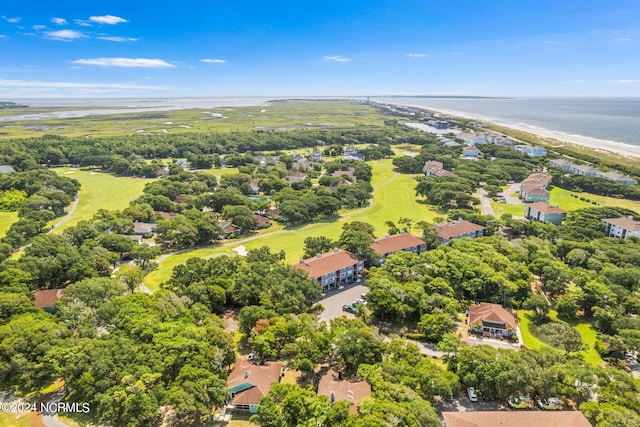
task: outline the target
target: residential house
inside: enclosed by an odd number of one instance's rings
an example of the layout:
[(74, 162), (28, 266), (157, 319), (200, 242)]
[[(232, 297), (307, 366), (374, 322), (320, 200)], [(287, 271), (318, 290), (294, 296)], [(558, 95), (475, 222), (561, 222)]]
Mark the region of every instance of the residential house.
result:
[(465, 146), (467, 147), (463, 147), (463, 158), (468, 159), (478, 159), (482, 154), (480, 150), (477, 147), (473, 146)]
[(394, 235), (388, 235), (383, 238), (376, 239), (370, 247), (380, 256), (379, 262), (383, 263), (386, 257), (400, 251), (405, 251), (419, 254), (427, 249), (426, 243), (421, 239), (410, 234), (402, 232), (402, 233)]
[(254, 178), (249, 181), (250, 190), (249, 191), (249, 195), (258, 195), (259, 193), (259, 182), (257, 178)]
[(262, 155), (259, 159), (259, 166), (263, 167), (267, 165), (267, 161), (265, 157), (263, 156)]
[(273, 207), (270, 207), (266, 210), (265, 215), (269, 218), (276, 220), (279, 219), (283, 219), (282, 216), (282, 211), (280, 208), (271, 206)]
[(303, 172), (295, 172), (290, 175), (283, 178), (285, 182), (286, 182), (290, 185), (294, 183), (298, 183), (303, 181), (307, 178), (307, 174)]
[(436, 231), (438, 242), (441, 244), (449, 245), (452, 239), (465, 238), (475, 238), (483, 236), (484, 231), (484, 227), (461, 219), (450, 221), (448, 225), (436, 225)]
[(304, 158), (301, 154), (297, 153), (293, 153), (292, 157), (294, 162), (300, 162), (304, 160)]
[(240, 235), (242, 231), (242, 229), (224, 220), (218, 220), (218, 222), (222, 230), (222, 236), (225, 238), (236, 237)]
[(371, 385), (365, 381), (361, 380), (356, 381), (352, 380), (341, 380), (338, 373), (334, 370), (329, 368), (323, 368), (320, 373), (320, 377), (318, 387), (317, 394), (329, 397), (331, 405), (339, 401), (346, 401), (350, 404), (349, 411), (354, 414), (358, 412), (358, 404), (365, 398), (371, 396)]
[(322, 156), (320, 151), (318, 150), (314, 150), (311, 155), (311, 161), (314, 162), (318, 162), (322, 160)]
[(134, 221), (134, 234), (146, 237), (150, 237), (154, 233), (156, 232), (157, 224), (155, 223), (150, 223)]
[(486, 140), (485, 135), (480, 135), (473, 133), (461, 133), (457, 135), (457, 139), (458, 138), (462, 140), (468, 144), (473, 146), (478, 145), (485, 144)]
[(187, 170), (189, 168), (188, 163), (186, 159), (178, 159), (177, 161), (176, 159), (176, 164), (182, 168), (183, 170)]
[(38, 290), (34, 292), (35, 300), (35, 304), (36, 308), (41, 309), (48, 312), (54, 312), (54, 303), (63, 297), (64, 289), (47, 289), (45, 290)]
[(359, 278), (364, 269), (364, 260), (349, 252), (341, 249), (334, 249), (333, 251), (323, 254), (319, 254), (315, 257), (304, 260), (300, 260), (299, 263), (292, 264), (293, 267), (306, 271), (310, 277), (317, 279), (321, 285), (323, 291), (342, 285), (351, 283)]
[(251, 360), (244, 358), (237, 358), (234, 367), (227, 380), (227, 389), (230, 396), (228, 403), (234, 409), (240, 411), (247, 411), (251, 413), (256, 413), (262, 397), (269, 393), (272, 384), (280, 381), (282, 370), (282, 362), (267, 362), (263, 365), (254, 365)]
[(516, 334), (517, 326), (517, 318), (514, 313), (504, 308), (500, 305), (490, 303), (483, 302), (471, 305), (468, 310), (469, 327), (472, 332), (487, 334), (494, 336), (500, 336), (509, 337)]
[(354, 167), (350, 167), (346, 170), (337, 170), (332, 173), (332, 176), (339, 177), (346, 177), (347, 180), (353, 183), (357, 183), (357, 179), (354, 174), (355, 173), (355, 169)]
[(353, 146), (350, 145), (345, 148), (344, 153), (343, 160), (350, 160), (363, 161), (365, 160), (365, 156), (363, 154), (359, 154), (357, 148)]
[(16, 172), (14, 168), (10, 165), (0, 165), (0, 174), (7, 174)]
[(550, 223), (557, 225), (560, 225), (568, 213), (556, 205), (551, 205), (546, 202), (536, 202), (534, 203), (529, 203), (525, 204), (525, 218), (534, 221)]
[(272, 225), (272, 224), (271, 220), (267, 217), (262, 215), (254, 215), (255, 218), (257, 222), (257, 228), (260, 229), (267, 228)]
[(173, 212), (156, 211), (152, 211), (152, 215), (154, 218), (161, 217), (166, 220), (170, 220), (180, 214)]
[(443, 412), (442, 415), (444, 420), (443, 427), (495, 427), (499, 426), (538, 427), (592, 427), (592, 425), (582, 413), (578, 411), (473, 411), (469, 412)]
[(627, 217), (613, 218), (608, 218), (603, 220), (606, 227), (605, 234), (610, 237), (625, 239), (631, 236), (640, 238), (640, 222), (633, 219), (632, 215)]
[(432, 120), (427, 123), (431, 126), (441, 130), (444, 129), (448, 129), (449, 127), (448, 122), (443, 120), (440, 120), (436, 121)]
[(144, 238), (140, 235), (135, 235), (122, 235), (127, 238), (139, 244), (142, 244), (142, 239)]
[(562, 170), (568, 172), (572, 164), (570, 161), (563, 159), (553, 159), (555, 160), (550, 160), (549, 165), (553, 168), (557, 168)]
[(443, 164), (444, 163), (432, 160), (425, 162), (423, 169), (423, 173), (427, 176), (444, 176), (457, 177), (458, 175), (443, 168)]
[(522, 145), (518, 145), (513, 147), (513, 149), (527, 155), (531, 157), (542, 157), (546, 156), (546, 148), (540, 146)]

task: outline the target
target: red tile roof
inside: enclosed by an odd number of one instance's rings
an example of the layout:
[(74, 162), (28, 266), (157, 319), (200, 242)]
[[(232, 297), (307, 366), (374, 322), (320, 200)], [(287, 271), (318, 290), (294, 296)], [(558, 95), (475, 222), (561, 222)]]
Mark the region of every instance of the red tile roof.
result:
[(538, 202), (534, 203), (529, 203), (525, 205), (539, 212), (546, 213), (544, 214), (555, 213), (566, 213), (566, 211), (558, 207), (557, 205), (555, 206), (545, 202)]
[(446, 239), (465, 234), (485, 229), (483, 227), (465, 220), (456, 220), (447, 225), (436, 226), (437, 228), (437, 237), (442, 239)]
[(541, 411), (475, 411), (471, 412), (442, 412), (445, 427), (557, 427), (592, 427), (591, 424), (581, 412), (575, 411), (557, 411), (553, 412)]
[(424, 240), (407, 233), (402, 233), (383, 238), (376, 239), (370, 247), (377, 253), (381, 255), (417, 246), (425, 244)]
[(332, 369), (329, 369), (321, 374), (318, 387), (318, 395), (324, 395), (330, 398), (333, 392), (334, 402), (345, 400), (350, 403), (350, 412), (357, 413), (358, 405), (363, 399), (371, 395), (371, 385), (365, 381), (360, 381), (340, 380), (337, 372)]
[(509, 328), (514, 331), (516, 330), (517, 326), (515, 315), (498, 304), (482, 302), (483, 303), (471, 305), (469, 308), (469, 325), (474, 325), (483, 321), (499, 322), (504, 323), (506, 328)]
[(552, 179), (552, 176), (547, 174), (541, 173), (535, 173), (530, 175), (521, 182), (521, 185), (529, 184), (539, 186), (546, 187)]
[(530, 194), (550, 194), (550, 192), (545, 189), (540, 187), (536, 185), (528, 184), (524, 184), (522, 185), (521, 186), (521, 192), (524, 192)]
[(307, 271), (312, 278), (319, 278), (329, 273), (334, 272), (349, 266), (356, 264), (361, 261), (356, 255), (338, 248), (338, 251), (329, 252), (306, 260), (302, 260), (298, 263), (292, 264), (293, 267)]
[(53, 307), (55, 302), (61, 298), (63, 293), (64, 289), (48, 289), (46, 290), (41, 290), (35, 291), (35, 304), (37, 308), (46, 308)]
[(246, 405), (259, 405), (260, 399), (270, 391), (271, 384), (279, 381), (282, 368), (282, 363), (278, 362), (268, 362), (264, 365), (254, 365), (251, 361), (246, 358), (237, 358), (233, 370), (230, 374), (227, 381), (227, 388), (230, 389), (246, 383), (251, 384), (250, 388), (235, 393), (231, 403), (235, 405), (241, 404)]
[(622, 217), (618, 218), (609, 218), (602, 220), (605, 222), (625, 229), (631, 231), (640, 231), (640, 222), (636, 221), (631, 217)]

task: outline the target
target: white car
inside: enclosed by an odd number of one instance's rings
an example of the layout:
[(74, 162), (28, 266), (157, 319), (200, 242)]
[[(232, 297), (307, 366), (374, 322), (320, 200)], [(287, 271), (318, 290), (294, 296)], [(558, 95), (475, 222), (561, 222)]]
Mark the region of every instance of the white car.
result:
[(478, 401), (478, 397), (473, 387), (469, 387), (467, 390), (468, 396), (470, 401), (472, 402), (476, 402)]

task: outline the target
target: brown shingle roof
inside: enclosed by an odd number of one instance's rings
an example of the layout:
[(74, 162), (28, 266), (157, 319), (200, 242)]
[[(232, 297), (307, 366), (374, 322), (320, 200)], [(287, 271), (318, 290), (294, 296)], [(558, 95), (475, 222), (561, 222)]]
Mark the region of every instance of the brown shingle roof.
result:
[(566, 211), (558, 207), (545, 202), (538, 202), (534, 203), (529, 203), (525, 205), (539, 212), (546, 213), (544, 214), (555, 213), (566, 213)]
[(536, 186), (526, 184), (521, 186), (521, 191), (530, 194), (549, 194), (551, 193), (543, 188), (540, 188)]
[(538, 411), (475, 411), (471, 412), (444, 412), (442, 413), (446, 427), (554, 427), (592, 427), (591, 424), (581, 412), (575, 411), (558, 411), (554, 412)]
[(310, 258), (306, 260), (302, 260), (298, 263), (292, 264), (293, 267), (307, 271), (311, 277), (318, 278), (330, 273), (358, 263), (362, 260), (355, 255), (340, 248), (339, 250), (322, 254), (318, 257)]
[(442, 239), (446, 239), (457, 236), (485, 229), (483, 227), (465, 220), (456, 220), (447, 225), (437, 226), (437, 237)]
[(337, 372), (332, 369), (329, 369), (321, 374), (318, 387), (318, 395), (323, 395), (327, 396), (331, 399), (332, 392), (335, 402), (344, 400), (350, 403), (350, 412), (356, 413), (358, 404), (365, 398), (371, 396), (371, 386), (365, 381), (354, 381), (340, 380)]
[(619, 218), (609, 218), (602, 220), (605, 222), (625, 229), (631, 231), (640, 231), (640, 222), (636, 221), (632, 218), (628, 217), (621, 217)]
[(486, 320), (488, 321), (504, 323), (506, 328), (509, 328), (515, 331), (517, 327), (515, 315), (501, 306), (502, 305), (483, 302), (482, 303), (471, 305), (469, 308), (469, 325), (474, 325)]
[(268, 362), (264, 365), (255, 365), (249, 360), (245, 358), (237, 358), (233, 370), (230, 374), (227, 381), (227, 388), (230, 389), (246, 383), (250, 384), (250, 387), (242, 391), (236, 392), (231, 402), (235, 405), (241, 404), (246, 405), (259, 405), (260, 399), (270, 391), (271, 384), (279, 381), (282, 367), (282, 362)]
[(408, 248), (425, 244), (424, 240), (407, 233), (402, 233), (383, 238), (376, 239), (370, 247), (378, 254), (382, 255), (393, 252), (403, 250)]
[(48, 289), (46, 290), (41, 290), (35, 291), (35, 304), (37, 308), (46, 308), (53, 307), (55, 302), (61, 298), (63, 293), (64, 289)]
[(533, 173), (523, 180), (521, 184), (529, 184), (533, 185), (546, 187), (552, 179), (552, 176), (547, 174), (541, 173)]

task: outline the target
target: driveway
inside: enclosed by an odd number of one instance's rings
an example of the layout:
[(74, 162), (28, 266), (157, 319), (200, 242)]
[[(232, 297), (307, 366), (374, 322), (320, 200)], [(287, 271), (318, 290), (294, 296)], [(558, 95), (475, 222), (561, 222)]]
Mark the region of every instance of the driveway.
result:
[(505, 402), (492, 400), (484, 400), (480, 399), (476, 402), (471, 402), (466, 395), (466, 389), (464, 389), (461, 394), (464, 393), (463, 397), (458, 397), (448, 401), (443, 401), (437, 402), (436, 407), (437, 412), (441, 414), (443, 412), (461, 412), (484, 411), (493, 411), (508, 410), (509, 408)]
[(466, 343), (473, 346), (484, 345), (488, 345), (497, 349), (505, 349), (517, 351), (520, 350), (520, 344), (514, 344), (499, 340), (495, 339), (485, 338), (479, 338), (472, 336), (470, 336), (464, 340)]
[(483, 188), (479, 188), (479, 193), (481, 201), (483, 215), (490, 215), (495, 216), (494, 210), (493, 209), (490, 203), (490, 199), (485, 189)]
[(355, 318), (355, 314), (348, 313), (342, 310), (343, 305), (347, 304), (351, 304), (357, 300), (363, 294), (365, 294), (369, 291), (367, 287), (360, 283), (355, 283), (350, 285), (346, 285), (344, 289), (337, 289), (328, 291), (325, 298), (319, 302), (326, 308), (319, 317), (319, 321), (325, 321), (328, 323), (333, 319), (341, 316), (345, 316), (349, 318)]
[(499, 192), (499, 196), (503, 196), (505, 199), (507, 204), (522, 204), (522, 200), (516, 196), (513, 196), (512, 194), (520, 191), (520, 187), (521, 183), (514, 183), (509, 186), (509, 188), (500, 193)]

